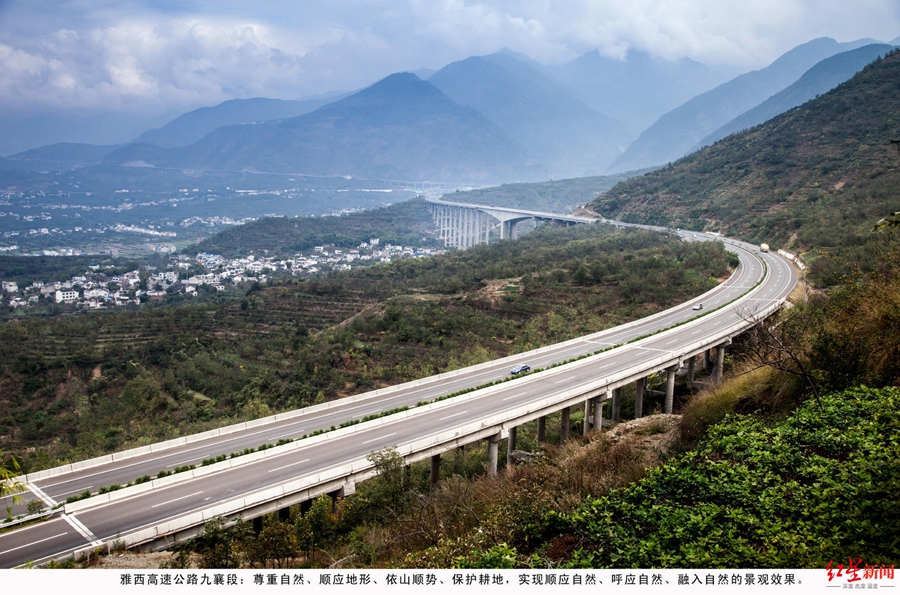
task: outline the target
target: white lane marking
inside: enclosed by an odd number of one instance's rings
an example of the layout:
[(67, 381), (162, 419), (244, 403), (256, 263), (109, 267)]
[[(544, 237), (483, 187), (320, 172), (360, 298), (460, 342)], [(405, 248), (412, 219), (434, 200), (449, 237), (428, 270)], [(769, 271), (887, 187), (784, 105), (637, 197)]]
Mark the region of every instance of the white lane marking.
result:
[(274, 472), (290, 467), (304, 463), (310, 461), (310, 459), (306, 459), (299, 461), (270, 470), (268, 471), (269, 473)]
[(502, 401), (510, 400), (515, 398), (523, 396), (527, 394), (526, 392), (522, 392), (524, 393), (519, 393), (515, 395), (502, 399)]
[(61, 514), (62, 518), (80, 534), (93, 545), (99, 545), (101, 542), (85, 525), (72, 515)]
[(695, 335), (699, 333), (704, 331), (705, 330), (701, 328), (696, 331), (690, 334)]
[(464, 411), (462, 411), (439, 419), (439, 421), (443, 421), (457, 416), (462, 415), (468, 412), (468, 410)]
[[(245, 434), (238, 432), (227, 435), (228, 437), (220, 441), (199, 446), (183, 451), (185, 453), (212, 448), (221, 444), (226, 444), (235, 440), (247, 438), (268, 432), (273, 431), (273, 427)], [(174, 452), (166, 452), (174, 449), (164, 449), (160, 457), (139, 461), (120, 467), (116, 466), (115, 469), (122, 469), (151, 462), (174, 455)], [(85, 475), (81, 475), (76, 478), (68, 479), (64, 481), (46, 485), (45, 487), (48, 488), (67, 483), (84, 479), (110, 472), (106, 470)], [(319, 416), (295, 420), (284, 426), (290, 426), (308, 422), (327, 417), (330, 414), (324, 414)], [(341, 409), (342, 412), (366, 407), (369, 404), (366, 403), (345, 409)], [(181, 465), (178, 464), (174, 465), (169, 465), (167, 468)], [(480, 374), (476, 376), (486, 375)]]
[(362, 442), (362, 444), (366, 444), (380, 440), (396, 435), (396, 432), (377, 438)]
[(161, 503), (151, 506), (152, 509), (157, 507), (166, 505), (177, 501), (195, 496), (203, 493), (203, 491), (199, 491), (194, 493), (180, 497)]
[(576, 377), (574, 376), (569, 377), (558, 381), (553, 382), (556, 384), (562, 383), (573, 379)]
[(638, 349), (662, 352), (667, 353), (674, 354), (675, 352), (671, 350), (655, 348), (653, 348), (642, 346), (636, 346), (633, 348)]
[(56, 506), (57, 502), (52, 498), (35, 486), (27, 482), (26, 481), (25, 486), (49, 507), (52, 508)]
[(10, 549), (4, 551), (0, 551), (0, 555), (1, 555), (16, 551), (20, 549), (58, 538), (68, 534), (68, 532), (64, 532), (59, 534), (36, 541)]
[(671, 341), (666, 343), (665, 345), (670, 345), (677, 342), (681, 341), (681, 339), (677, 339), (677, 338)]

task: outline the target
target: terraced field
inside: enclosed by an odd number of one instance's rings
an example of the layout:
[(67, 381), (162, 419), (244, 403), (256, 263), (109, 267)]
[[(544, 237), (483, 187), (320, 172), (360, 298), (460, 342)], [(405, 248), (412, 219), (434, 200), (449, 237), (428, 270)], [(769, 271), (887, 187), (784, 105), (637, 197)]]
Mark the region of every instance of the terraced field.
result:
[(21, 358), (43, 358), (49, 364), (97, 359), (98, 363), (108, 355), (163, 341), (190, 338), (200, 341), (232, 337), (242, 340), (273, 335), (286, 336), (329, 328), (353, 316), (377, 300), (350, 293), (339, 295), (320, 295), (303, 293), (288, 287), (263, 301), (252, 297), (217, 305), (143, 311), (139, 316), (136, 312), (89, 314), (59, 318), (52, 327), (39, 320), (28, 320), (0, 325), (0, 356), (9, 361)]

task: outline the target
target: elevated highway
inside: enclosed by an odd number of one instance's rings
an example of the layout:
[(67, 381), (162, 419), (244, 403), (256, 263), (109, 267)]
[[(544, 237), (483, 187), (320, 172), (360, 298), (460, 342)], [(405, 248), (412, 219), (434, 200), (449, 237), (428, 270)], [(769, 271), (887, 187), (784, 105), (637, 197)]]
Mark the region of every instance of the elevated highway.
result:
[[(408, 462), (425, 459), (470, 442), (486, 439), (495, 462), (499, 440), (506, 438), (514, 446), (516, 427), (533, 420), (541, 424), (550, 413), (563, 412), (563, 433), (571, 407), (583, 407), (595, 426), (600, 422), (600, 404), (609, 401), (616, 417), (618, 389), (633, 381), (640, 388), (648, 375), (664, 371), (668, 390), (666, 407), (670, 409), (675, 370), (713, 349), (721, 367), (722, 346), (780, 306), (797, 281), (794, 267), (775, 253), (761, 254), (752, 246), (725, 239), (727, 247), (738, 254), (741, 264), (728, 281), (694, 301), (625, 325), (516, 356), (254, 422), (23, 477), (32, 492), (50, 504), (65, 499), (66, 495), (115, 483), (124, 484), (140, 476), (286, 438), (290, 438), (397, 407), (408, 406), (507, 377), (512, 362), (524, 362), (537, 369), (580, 357), (578, 361), (400, 413), (161, 479), (66, 506), (66, 513), (20, 530), (0, 534), (0, 568), (62, 556), (120, 539), (128, 544), (161, 547), (194, 535), (211, 516), (253, 518), (324, 494), (345, 495), (353, 491), (356, 483), (374, 474), (368, 454), (393, 445)], [(700, 234), (685, 233), (686, 240), (711, 239)], [(699, 313), (691, 308), (698, 300), (705, 306)]]
[(491, 232), (494, 228), (499, 227), (499, 239), (517, 239), (517, 223), (529, 220), (537, 222), (553, 222), (566, 226), (582, 223), (595, 223), (596, 219), (520, 209), (508, 207), (500, 207), (427, 198), (426, 202), (430, 205), (431, 211), (438, 228), (440, 237), (448, 247), (468, 248), (478, 244), (490, 244)]

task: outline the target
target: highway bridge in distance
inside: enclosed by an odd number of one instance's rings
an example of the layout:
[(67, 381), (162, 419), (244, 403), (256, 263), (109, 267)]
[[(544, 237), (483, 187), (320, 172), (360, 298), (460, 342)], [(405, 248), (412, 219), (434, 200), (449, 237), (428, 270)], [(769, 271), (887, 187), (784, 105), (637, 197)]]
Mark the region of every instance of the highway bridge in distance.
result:
[(489, 244), (492, 230), (499, 227), (499, 239), (517, 239), (517, 225), (522, 221), (551, 222), (567, 226), (583, 223), (596, 223), (598, 219), (527, 210), (510, 207), (501, 207), (478, 204), (454, 202), (438, 199), (426, 198), (438, 228), (439, 236), (448, 247), (467, 248), (480, 244)]
[[(670, 408), (675, 371), (685, 363), (692, 369), (695, 356), (715, 351), (720, 372), (724, 344), (779, 308), (798, 280), (793, 266), (780, 256), (734, 240), (724, 240), (728, 249), (737, 253), (741, 263), (729, 280), (691, 302), (615, 328), (518, 355), (321, 405), (140, 449), (24, 476), (31, 494), (52, 505), (73, 494), (116, 483), (125, 484), (141, 476), (184, 465), (198, 465), (204, 459), (278, 441), (403, 406), (413, 407), (403, 412), (155, 480), (67, 505), (64, 512), (46, 521), (0, 535), (0, 567), (9, 567), (82, 553), (116, 540), (131, 546), (161, 548), (195, 535), (209, 518), (248, 519), (306, 502), (322, 494), (345, 495), (354, 492), (355, 484), (375, 474), (368, 454), (392, 446), (409, 462), (431, 458), (433, 465), (440, 453), (477, 440), (487, 440), (490, 454), (496, 464), (498, 442), (505, 438), (514, 447), (517, 426), (536, 420), (539, 430), (549, 414), (563, 412), (562, 433), (566, 433), (570, 408), (582, 406), (595, 427), (600, 423), (600, 405), (611, 400), (615, 416), (619, 388), (634, 381), (640, 394), (646, 376), (664, 371), (667, 381), (666, 409)], [(417, 408), (415, 404), (508, 377), (510, 366), (520, 362), (546, 370)], [(688, 240), (720, 240), (704, 234), (678, 232)], [(691, 309), (696, 302), (704, 303), (702, 312)], [(580, 357), (577, 361), (555, 367), (548, 366)]]

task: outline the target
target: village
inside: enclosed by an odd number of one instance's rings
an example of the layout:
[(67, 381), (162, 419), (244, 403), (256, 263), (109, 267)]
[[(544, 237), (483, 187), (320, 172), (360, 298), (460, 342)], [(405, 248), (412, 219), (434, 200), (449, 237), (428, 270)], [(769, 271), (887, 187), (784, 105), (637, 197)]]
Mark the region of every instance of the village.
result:
[(333, 271), (344, 271), (396, 260), (437, 255), (446, 252), (442, 250), (407, 247), (381, 243), (379, 238), (372, 238), (352, 249), (339, 248), (333, 245), (315, 246), (309, 253), (299, 253), (285, 259), (250, 255), (239, 258), (227, 259), (220, 255), (201, 252), (195, 255), (170, 254), (164, 271), (160, 266), (148, 265), (120, 274), (112, 274), (113, 265), (91, 264), (84, 273), (65, 280), (35, 281), (21, 288), (17, 281), (0, 281), (0, 304), (13, 310), (30, 308), (50, 303), (93, 310), (139, 305), (143, 303), (163, 302), (170, 296), (196, 297), (200, 293), (224, 292), (247, 283), (265, 283), (271, 278), (288, 276), (304, 278), (326, 274)]

